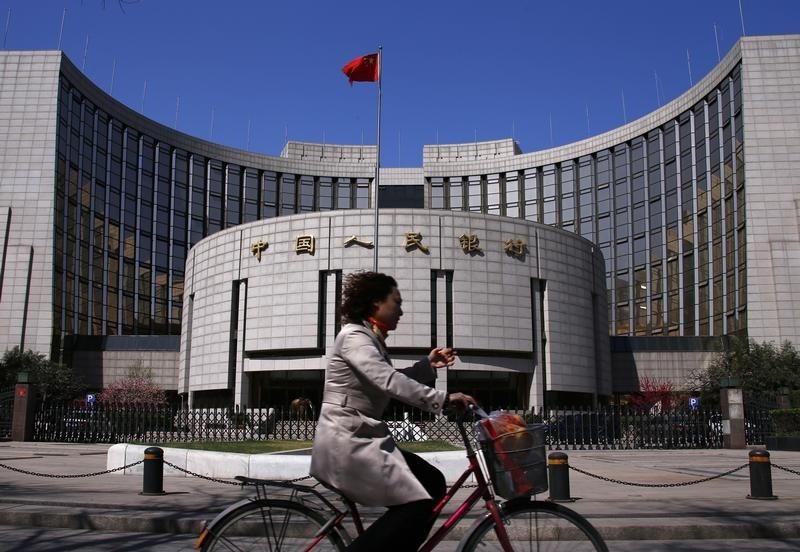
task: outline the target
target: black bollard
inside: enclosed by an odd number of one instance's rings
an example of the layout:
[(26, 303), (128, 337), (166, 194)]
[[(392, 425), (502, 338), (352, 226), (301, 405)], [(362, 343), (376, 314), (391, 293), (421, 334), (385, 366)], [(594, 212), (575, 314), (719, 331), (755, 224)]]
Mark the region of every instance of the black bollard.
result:
[(750, 499), (773, 500), (779, 498), (773, 494), (771, 472), (770, 455), (768, 451), (761, 449), (749, 451), (749, 466), (751, 494), (746, 497)]
[(574, 500), (570, 494), (568, 455), (563, 452), (551, 452), (548, 457), (549, 487), (550, 493), (549, 500), (556, 502), (573, 502)]
[(163, 488), (163, 450), (158, 447), (149, 447), (144, 451), (143, 474), (143, 489), (140, 495), (161, 495), (166, 494)]

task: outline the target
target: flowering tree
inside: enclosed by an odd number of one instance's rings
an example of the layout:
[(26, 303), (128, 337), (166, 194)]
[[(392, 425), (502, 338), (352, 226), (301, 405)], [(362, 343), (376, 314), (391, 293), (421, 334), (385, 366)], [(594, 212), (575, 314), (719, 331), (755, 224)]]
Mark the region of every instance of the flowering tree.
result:
[(167, 403), (166, 395), (164, 391), (148, 377), (138, 376), (134, 375), (118, 381), (111, 384), (98, 394), (97, 400), (105, 405), (121, 406), (142, 405), (153, 406), (162, 405)]
[(661, 408), (670, 408), (674, 404), (676, 395), (675, 394), (674, 384), (669, 380), (659, 380), (646, 376), (640, 379), (640, 391), (629, 395), (629, 402), (641, 409), (648, 410), (659, 404)]

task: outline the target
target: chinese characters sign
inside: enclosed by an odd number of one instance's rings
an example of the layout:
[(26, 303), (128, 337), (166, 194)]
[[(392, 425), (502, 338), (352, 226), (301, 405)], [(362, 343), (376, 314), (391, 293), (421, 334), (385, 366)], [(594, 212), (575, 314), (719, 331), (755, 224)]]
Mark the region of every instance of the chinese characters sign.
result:
[[(416, 249), (426, 254), (430, 254), (430, 249), (424, 242), (422, 233), (414, 231), (404, 232), (404, 239), (402, 246), (408, 253)], [(465, 254), (484, 254), (478, 235), (471, 233), (464, 233), (457, 238), (459, 246)], [(315, 234), (306, 234), (295, 237), (295, 254), (307, 254), (314, 255), (316, 246)], [(510, 238), (504, 241), (503, 250), (508, 255), (520, 259), (524, 259), (527, 251), (526, 243), (521, 239)], [(374, 248), (374, 242), (361, 239), (355, 235), (351, 235), (344, 240), (343, 245), (346, 248), (357, 246), (368, 249)], [(263, 252), (268, 249), (269, 244), (264, 238), (250, 243), (249, 250), (260, 263)]]
[(261, 255), (264, 250), (269, 246), (268, 242), (262, 239), (255, 242), (251, 244), (250, 249), (251, 253), (255, 256), (260, 263), (261, 260)]
[(479, 241), (478, 237), (474, 234), (462, 234), (459, 238), (459, 243), (464, 253), (476, 253), (483, 252), (479, 245)]
[(306, 253), (314, 255), (315, 251), (315, 235), (301, 235), (296, 238), (295, 250), (297, 254)]
[(356, 235), (352, 235), (346, 239), (344, 243), (344, 247), (349, 247), (353, 245), (357, 245), (369, 249), (373, 248), (374, 246), (372, 241), (366, 241), (359, 239)]
[(424, 253), (428, 254), (430, 249), (422, 243), (423, 237), (421, 233), (417, 232), (406, 232), (405, 235), (405, 240), (402, 246), (408, 251), (416, 248)]
[(510, 239), (505, 241), (504, 249), (507, 254), (514, 257), (520, 258), (524, 258), (526, 249), (525, 243), (520, 239), (512, 240), (514, 239)]

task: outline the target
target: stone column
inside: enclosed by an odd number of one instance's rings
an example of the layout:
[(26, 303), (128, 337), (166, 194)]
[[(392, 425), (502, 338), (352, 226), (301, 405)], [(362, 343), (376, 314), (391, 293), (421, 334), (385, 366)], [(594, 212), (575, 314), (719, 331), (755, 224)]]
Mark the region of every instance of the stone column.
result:
[(33, 433), (35, 410), (35, 391), (29, 383), (17, 383), (15, 387), (11, 435), (12, 441), (33, 441)]
[(744, 424), (744, 409), (742, 388), (723, 388), (720, 390), (721, 396), (723, 448), (736, 449), (742, 449), (746, 447), (746, 442)]

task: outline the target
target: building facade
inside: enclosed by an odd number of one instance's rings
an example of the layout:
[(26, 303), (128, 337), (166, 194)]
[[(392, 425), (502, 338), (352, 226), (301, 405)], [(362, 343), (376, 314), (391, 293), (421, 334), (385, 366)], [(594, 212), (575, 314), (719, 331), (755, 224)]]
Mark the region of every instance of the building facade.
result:
[[(417, 304), (447, 308), (447, 281), (452, 281), (452, 309), (490, 306), (480, 289), (458, 296), (474, 269), (491, 284), (506, 284), (519, 294), (530, 330), (542, 332), (525, 342), (514, 336), (509, 344), (484, 339), (495, 326), (454, 318), (452, 344), (474, 354), (447, 384), (490, 370), (516, 400), (544, 401), (537, 380), (556, 398), (585, 399), (636, 389), (642, 375), (666, 378), (680, 386), (717, 351), (727, 335), (745, 335), (760, 341), (800, 341), (800, 189), (796, 176), (800, 171), (800, 36), (743, 37), (707, 76), (672, 102), (629, 124), (585, 140), (538, 152), (523, 153), (512, 140), (424, 147), (422, 168), (381, 169), (380, 207), (395, 219), (379, 237), (380, 269), (394, 271)], [(375, 147), (288, 143), (279, 158), (246, 152), (191, 137), (159, 124), (122, 105), (93, 84), (60, 52), (6, 52), (0, 53), (0, 244), (0, 346), (36, 350), (75, 364), (98, 389), (136, 367), (147, 367), (165, 388), (203, 397), (219, 394), (237, 402), (253, 399), (254, 389), (300, 386), (290, 376), (305, 378), (318, 367), (332, 333), (299, 334), (303, 358), (303, 370), (270, 368), (270, 352), (294, 349), (284, 337), (265, 343), (266, 327), (228, 344), (226, 359), (191, 361), (203, 343), (187, 329), (188, 303), (203, 294), (192, 259), (221, 260), (234, 253), (252, 263), (250, 251), (213, 252), (213, 244), (239, 234), (244, 242), (261, 234), (271, 247), (289, 247), (299, 231), (327, 244), (324, 267), (322, 253), (304, 259), (299, 273), (287, 266), (288, 276), (315, 286), (313, 305), (324, 304), (328, 329), (339, 272), (372, 265), (329, 254), (340, 247), (339, 221), (347, 224), (358, 239), (371, 241)], [(580, 273), (579, 295), (605, 294), (605, 301), (579, 303), (586, 319), (608, 321), (595, 344), (584, 327), (576, 349), (596, 348), (594, 365), (561, 356), (554, 344), (571, 330), (557, 315), (565, 266)], [(396, 243), (409, 231), (452, 239), (437, 225), (492, 243), (491, 254), (452, 257), (453, 263), (412, 258), (411, 278), (404, 263), (411, 253)], [(433, 334), (447, 327), (426, 310), (406, 315), (407, 334), (397, 334), (397, 352), (408, 356), (430, 346)], [(508, 224), (529, 248), (524, 264), (498, 252)], [(249, 285), (248, 302), (277, 296), (265, 279), (254, 297), (250, 275), (229, 281), (227, 335), (234, 287)], [(459, 245), (436, 244), (437, 255), (464, 255)], [(599, 285), (583, 261), (603, 259)], [(251, 373), (260, 381), (244, 391), (238, 373)], [(563, 246), (555, 253), (542, 246), (542, 235)], [(530, 291), (536, 279), (546, 282), (542, 296)], [(320, 316), (299, 307), (317, 326)], [(273, 250), (263, 250), (261, 268)], [(501, 269), (480, 266), (501, 262)]]
[(575, 234), (540, 224), (477, 213), (408, 208), (380, 210), (379, 236), (374, 238), (374, 212), (367, 210), (339, 210), (275, 218), (236, 226), (204, 239), (190, 250), (186, 265), (186, 281), (178, 391), (188, 397), (190, 406), (203, 406), (225, 402), (258, 407), (288, 403), (295, 397), (307, 397), (320, 404), (326, 352), (330, 350), (340, 326), (338, 311), (344, 274), (372, 267), (377, 241), (379, 270), (396, 276), (403, 298), (403, 319), (388, 341), (397, 363), (411, 364), (437, 346), (457, 347), (460, 356), (455, 366), (441, 373), (436, 385), (473, 393), (485, 404), (529, 406), (565, 399), (592, 401), (612, 393), (607, 328), (603, 257), (592, 243)]

